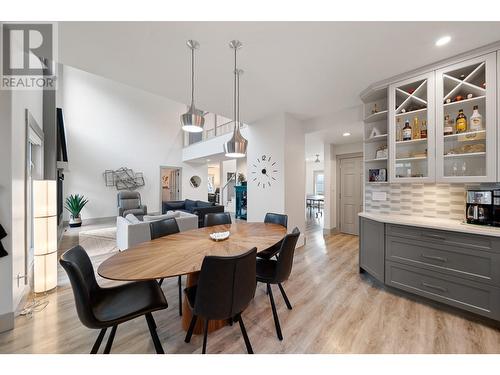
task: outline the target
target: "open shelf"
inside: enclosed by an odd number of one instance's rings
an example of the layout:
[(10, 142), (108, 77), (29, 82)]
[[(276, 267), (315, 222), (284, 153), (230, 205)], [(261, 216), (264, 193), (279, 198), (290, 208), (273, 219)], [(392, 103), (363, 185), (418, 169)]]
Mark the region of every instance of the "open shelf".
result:
[(474, 157), (485, 156), (486, 154), (486, 152), (478, 152), (474, 153), (468, 153), (454, 154), (450, 154), (444, 155), (444, 158), (455, 158), (470, 157)]
[(427, 156), (425, 156), (420, 157), (414, 157), (402, 158), (398, 158), (397, 157), (396, 162), (409, 161), (426, 160), (427, 158)]
[[(450, 139), (454, 139), (460, 137), (466, 137), (471, 135), (475, 135), (479, 134), (486, 133), (486, 130), (481, 130), (477, 131), (468, 131), (470, 132), (457, 133), (449, 135), (444, 135), (445, 140)], [(471, 139), (471, 141), (473, 140), (475, 139)]]
[(387, 117), (388, 110), (383, 110), (378, 112), (377, 112), (366, 117), (364, 120), (365, 123), (370, 123), (385, 120)]
[(377, 162), (382, 161), (386, 161), (389, 159), (387, 158), (380, 158), (378, 159), (369, 159), (365, 160), (365, 163)]
[(478, 96), (468, 99), (466, 99), (449, 103), (446, 103), (442, 105), (445, 107), (451, 107), (456, 105), (456, 106), (460, 105), (464, 103), (472, 103), (478, 101), (483, 100), (487, 97), (484, 95), (480, 96)]
[(419, 139), (415, 139), (403, 141), (396, 141), (396, 143), (397, 145), (412, 144), (423, 142), (425, 142), (429, 139), (425, 138), (417, 138)]
[(377, 136), (365, 139), (364, 143), (369, 143), (376, 142), (380, 141), (387, 140), (388, 134), (382, 134)]
[(375, 185), (382, 185), (390, 183), (387, 181), (368, 181), (365, 183)]
[(427, 111), (427, 108), (423, 108), (421, 109), (420, 109), (412, 111), (401, 113), (396, 114), (395, 116), (398, 117), (406, 116), (422, 112)]

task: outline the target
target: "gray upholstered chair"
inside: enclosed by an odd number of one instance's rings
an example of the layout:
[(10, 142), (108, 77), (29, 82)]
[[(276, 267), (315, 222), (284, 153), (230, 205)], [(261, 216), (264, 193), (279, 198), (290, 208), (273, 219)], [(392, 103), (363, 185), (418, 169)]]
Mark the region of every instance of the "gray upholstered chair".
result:
[(132, 214), (140, 218), (147, 214), (147, 206), (141, 204), (141, 200), (140, 193), (133, 191), (120, 191), (117, 196), (118, 212), (118, 216), (122, 216), (124, 217), (129, 214)]

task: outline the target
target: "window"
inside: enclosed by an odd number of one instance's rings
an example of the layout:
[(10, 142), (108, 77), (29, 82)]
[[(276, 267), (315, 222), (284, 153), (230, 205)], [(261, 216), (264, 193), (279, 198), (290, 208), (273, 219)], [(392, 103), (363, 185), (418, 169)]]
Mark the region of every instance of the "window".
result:
[(324, 195), (324, 172), (322, 171), (314, 171), (314, 194), (317, 195)]

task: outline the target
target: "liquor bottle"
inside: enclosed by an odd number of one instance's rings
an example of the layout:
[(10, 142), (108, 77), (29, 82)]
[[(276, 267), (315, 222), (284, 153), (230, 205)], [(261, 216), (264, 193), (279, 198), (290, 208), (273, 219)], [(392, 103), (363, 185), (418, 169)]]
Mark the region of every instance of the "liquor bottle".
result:
[(476, 104), (473, 108), (473, 112), (470, 118), (470, 130), (473, 131), (478, 131), (482, 130), (482, 116), (478, 111), (478, 107)]
[(400, 122), (400, 118), (398, 117), (396, 121), (396, 140), (397, 142), (402, 141), (402, 127)]
[(467, 131), (467, 119), (463, 112), (463, 109), (461, 109), (460, 108), (459, 113), (456, 119), (456, 133), (462, 133)]
[(402, 133), (403, 133), (403, 141), (408, 141), (412, 139), (412, 129), (410, 125), (410, 121), (407, 119), (406, 118), (405, 123)]
[(420, 138), (422, 139), (426, 139), (427, 137), (427, 125), (425, 120), (423, 120), (422, 123), (420, 130)]
[(417, 116), (414, 119), (413, 124), (412, 131), (413, 129), (413, 134), (412, 138), (415, 139), (419, 139), (420, 137), (420, 131), (419, 120)]
[(450, 135), (454, 134), (453, 123), (449, 115), (446, 115), (444, 119), (444, 135)]

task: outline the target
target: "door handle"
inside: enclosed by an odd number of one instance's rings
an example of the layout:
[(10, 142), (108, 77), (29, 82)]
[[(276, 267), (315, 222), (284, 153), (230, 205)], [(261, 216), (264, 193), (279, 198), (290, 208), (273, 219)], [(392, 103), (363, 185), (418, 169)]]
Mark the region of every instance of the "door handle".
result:
[(422, 284), (425, 288), (426, 287), (438, 290), (443, 292), (447, 292), (448, 290), (445, 288), (440, 286), (434, 285), (424, 282), (422, 282)]
[(428, 259), (434, 260), (442, 262), (447, 262), (447, 258), (436, 256), (429, 255), (423, 254), (421, 254), (421, 257)]
[(424, 237), (440, 240), (445, 240), (447, 239), (443, 236), (438, 235), (434, 234), (429, 234), (423, 233), (422, 236)]

